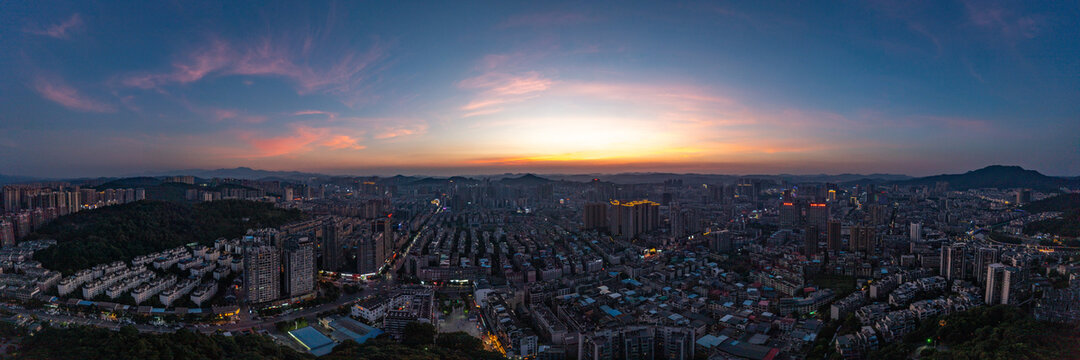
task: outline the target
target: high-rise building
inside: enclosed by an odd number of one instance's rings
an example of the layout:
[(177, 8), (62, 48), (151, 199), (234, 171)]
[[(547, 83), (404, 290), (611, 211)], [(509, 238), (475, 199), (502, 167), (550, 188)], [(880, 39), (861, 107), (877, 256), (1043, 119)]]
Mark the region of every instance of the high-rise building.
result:
[(786, 200), (780, 204), (779, 215), (779, 222), (781, 227), (786, 228), (793, 228), (799, 225), (801, 217), (801, 211), (798, 203), (793, 200)]
[(842, 230), (842, 223), (839, 221), (828, 221), (827, 236), (828, 249), (831, 251), (843, 251)]
[(337, 271), (341, 270), (344, 257), (343, 254), (343, 246), (342, 242), (344, 229), (342, 229), (343, 224), (335, 219), (331, 218), (325, 221), (321, 226), (321, 242), (320, 246), (321, 258), (320, 270)]
[(678, 204), (673, 204), (668, 207), (668, 212), (669, 234), (674, 238), (678, 238), (682, 236), (684, 232), (682, 215), (682, 211)]
[(922, 240), (922, 224), (913, 222), (914, 223), (910, 223), (909, 230), (910, 242), (918, 242)]
[(888, 224), (891, 219), (892, 212), (890, 207), (885, 205), (875, 204), (871, 204), (866, 206), (868, 214), (868, 219), (872, 224), (877, 225), (883, 225)]
[(284, 255), (285, 292), (292, 297), (300, 296), (312, 293), (315, 287), (314, 245), (308, 237), (295, 237), (287, 240)]
[(377, 219), (372, 222), (372, 233), (381, 238), (381, 242), (378, 244), (382, 247), (380, 252), (377, 255), (380, 268), (385, 261), (395, 252), (395, 233), (391, 230), (391, 225), (387, 218), (380, 218), (382, 219)]
[(22, 208), (22, 188), (15, 186), (6, 186), (3, 188), (4, 210), (7, 212), (16, 212)]
[(965, 279), (966, 275), (967, 259), (965, 253), (966, 244), (962, 243), (956, 243), (948, 245), (942, 246), (941, 251), (941, 269), (940, 267), (941, 276), (950, 281), (960, 279)]
[(989, 265), (1000, 261), (1000, 253), (998, 249), (990, 247), (981, 247), (976, 251), (975, 267), (974, 271), (976, 276), (976, 280), (978, 284), (985, 284), (987, 273), (988, 275), (987, 269)]
[(1016, 300), (1013, 295), (1013, 289), (1017, 288), (1019, 277), (1019, 270), (1014, 267), (1010, 267), (1000, 263), (993, 263), (988, 266), (986, 271), (985, 302), (987, 305), (1008, 304), (1013, 304)]
[(608, 216), (607, 212), (609, 204), (596, 202), (585, 203), (583, 210), (583, 228), (586, 230), (602, 229), (607, 227)]
[(805, 212), (805, 218), (803, 222), (806, 225), (816, 226), (819, 229), (825, 229), (829, 220), (829, 208), (827, 203), (816, 202), (812, 202), (807, 205)]
[(1031, 189), (1021, 189), (1016, 192), (1016, 204), (1021, 205), (1026, 204), (1031, 202)]
[(0, 220), (0, 244), (4, 247), (10, 247), (14, 246), (16, 241), (15, 236), (14, 224), (10, 222), (4, 220)]
[(689, 360), (695, 358), (694, 352), (695, 348), (695, 334), (693, 328), (673, 327), (658, 327), (655, 331), (660, 347), (657, 351), (657, 358), (676, 360)]
[(653, 359), (655, 350), (655, 337), (652, 329), (642, 327), (642, 328), (627, 329), (621, 332), (621, 356), (618, 358), (629, 359)]
[(722, 231), (714, 231), (709, 234), (709, 247), (711, 251), (719, 253), (726, 253), (734, 250), (733, 238), (727, 229)]
[(246, 294), (245, 299), (250, 303), (262, 303), (279, 299), (281, 294), (280, 287), (280, 272), (281, 264), (279, 251), (275, 247), (263, 245), (244, 247), (244, 289)]
[(850, 241), (849, 241), (852, 251), (861, 252), (866, 255), (872, 255), (875, 253), (876, 243), (876, 229), (872, 226), (863, 226), (858, 225), (850, 227)]
[(808, 225), (804, 232), (804, 251), (805, 255), (810, 256), (816, 255), (818, 252), (818, 244), (820, 240), (820, 235), (821, 231), (819, 229), (816, 225)]
[(384, 232), (363, 236), (357, 243), (357, 272), (361, 274), (372, 274), (378, 272), (386, 259)]
[(659, 214), (659, 204), (648, 200), (637, 200), (628, 202), (612, 201), (608, 212), (609, 220), (608, 228), (611, 233), (625, 239), (629, 239), (641, 234), (656, 230), (659, 226), (660, 219)]

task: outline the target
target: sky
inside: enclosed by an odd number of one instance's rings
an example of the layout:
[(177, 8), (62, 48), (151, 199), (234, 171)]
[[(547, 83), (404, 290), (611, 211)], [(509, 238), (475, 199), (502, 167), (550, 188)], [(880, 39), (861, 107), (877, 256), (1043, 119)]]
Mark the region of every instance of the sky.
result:
[(962, 172), (993, 164), (1018, 165), (1052, 175), (1080, 175), (1080, 1), (870, 1), (602, 2), (433, 1), (245, 2), (146, 1), (0, 2), (0, 174), (53, 177), (109, 176), (181, 169), (246, 167), (363, 175), (422, 174), (680, 172), (731, 174), (897, 173), (915, 175)]

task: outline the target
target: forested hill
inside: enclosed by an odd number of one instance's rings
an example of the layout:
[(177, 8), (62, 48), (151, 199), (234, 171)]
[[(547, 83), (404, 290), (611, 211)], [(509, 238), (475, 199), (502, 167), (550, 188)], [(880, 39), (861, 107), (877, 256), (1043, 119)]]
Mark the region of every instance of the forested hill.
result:
[(126, 327), (118, 331), (87, 327), (75, 327), (73, 328), (48, 328), (35, 336), (25, 337), (17, 358), (34, 359), (83, 359), (87, 360), (102, 359), (170, 359), (174, 360), (231, 359), (310, 360), (314, 357), (274, 343), (271, 339), (258, 335), (245, 335), (228, 337), (220, 335), (209, 336), (182, 330), (175, 333), (159, 334), (141, 334), (131, 327)]
[(1074, 326), (1037, 321), (1017, 307), (1000, 305), (989, 307), (980, 307), (972, 310), (926, 320), (914, 331), (906, 335), (903, 340), (883, 345), (882, 349), (870, 354), (869, 358), (887, 360), (906, 360), (916, 353), (920, 359), (1043, 359), (1047, 360), (1064, 359), (1076, 359), (1080, 351), (1080, 334)]
[(147, 200), (127, 204), (110, 206), (64, 216), (36, 231), (30, 238), (50, 238), (58, 240), (58, 244), (35, 254), (35, 259), (42, 262), (44, 267), (61, 271), (66, 274), (98, 264), (121, 260), (129, 260), (134, 257), (194, 242), (208, 244), (219, 237), (232, 238), (240, 236), (249, 228), (272, 227), (303, 219), (305, 215), (296, 209), (277, 209), (270, 203), (240, 200), (227, 200), (199, 203), (191, 205), (162, 201)]
[(498, 353), (483, 350), (483, 345), (479, 339), (462, 332), (436, 334), (435, 328), (428, 326), (430, 330), (407, 334), (404, 343), (393, 342), (386, 334), (361, 344), (348, 340), (336, 346), (331, 353), (319, 358), (277, 344), (268, 337), (260, 335), (242, 335), (236, 336), (208, 335), (182, 330), (172, 333), (161, 334), (139, 333), (134, 327), (125, 327), (117, 331), (89, 327), (49, 328), (33, 336), (25, 336), (17, 358), (32, 359), (141, 360), (160, 359), (183, 360), (225, 359), (320, 360), (499, 360), (506, 359)]

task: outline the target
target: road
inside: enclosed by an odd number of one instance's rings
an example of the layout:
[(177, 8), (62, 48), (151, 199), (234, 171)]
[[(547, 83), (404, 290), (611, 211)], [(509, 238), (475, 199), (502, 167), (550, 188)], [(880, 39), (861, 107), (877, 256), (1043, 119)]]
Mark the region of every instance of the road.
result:
[[(380, 274), (384, 274), (385, 278), (391, 281), (393, 280), (393, 276), (405, 263), (405, 261), (411, 252), (411, 250), (417, 241), (427, 230), (430, 226), (431, 221), (440, 213), (442, 212), (442, 207), (437, 207), (434, 213), (427, 220), (410, 240), (402, 252), (394, 254), (399, 256), (392, 257), (380, 270)], [(390, 270), (387, 272), (387, 265), (389, 265)]]

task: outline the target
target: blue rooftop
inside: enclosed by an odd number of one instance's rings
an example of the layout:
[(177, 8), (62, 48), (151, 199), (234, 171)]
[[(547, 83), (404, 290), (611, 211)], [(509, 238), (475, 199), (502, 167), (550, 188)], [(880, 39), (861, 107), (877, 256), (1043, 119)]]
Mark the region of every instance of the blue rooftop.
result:
[(329, 338), (310, 326), (308, 326), (296, 330), (290, 331), (288, 334), (296, 340), (312, 354), (316, 356), (320, 356), (328, 354), (336, 344)]
[(358, 343), (362, 344), (368, 340), (384, 333), (382, 330), (367, 325), (347, 317), (342, 317), (331, 321), (330, 325), (335, 331), (333, 335), (338, 338), (345, 337), (353, 340)]
[(600, 306), (601, 311), (602, 310), (612, 317), (616, 317), (623, 314), (621, 312), (610, 307), (606, 305), (604, 305)]

